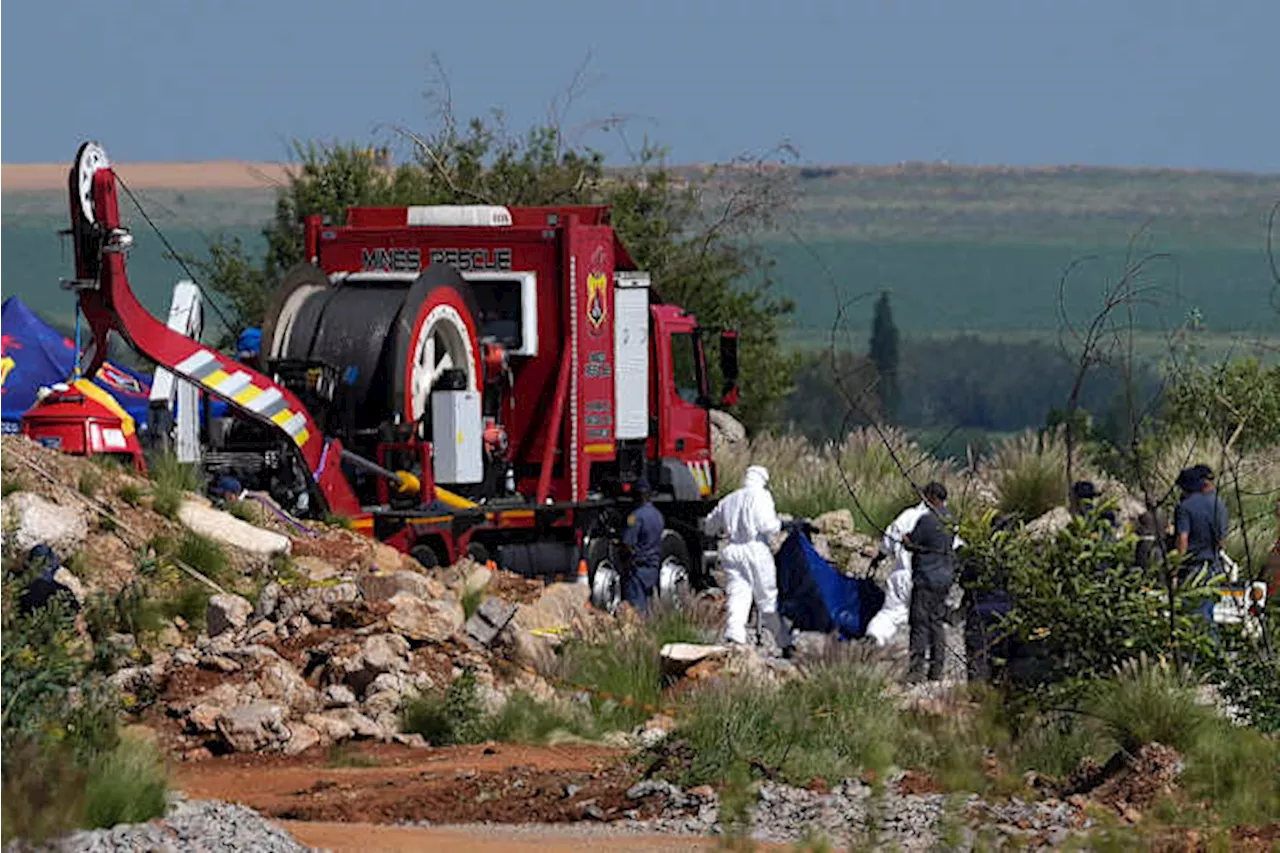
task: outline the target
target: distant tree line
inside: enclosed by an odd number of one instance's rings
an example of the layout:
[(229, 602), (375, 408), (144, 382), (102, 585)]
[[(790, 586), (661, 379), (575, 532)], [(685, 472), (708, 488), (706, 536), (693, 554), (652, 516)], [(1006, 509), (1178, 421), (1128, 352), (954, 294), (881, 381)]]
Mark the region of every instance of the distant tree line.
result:
[[(1001, 342), (968, 335), (945, 338), (900, 338), (892, 337), (895, 363), (887, 382), (877, 364), (875, 345), (868, 355), (847, 350), (810, 356), (796, 372), (794, 390), (779, 406), (780, 423), (817, 441), (838, 437), (845, 431), (877, 418), (937, 437), (951, 432), (960, 441), (947, 443), (950, 449), (986, 434), (1011, 432), (1044, 425), (1069, 395), (1074, 377), (1074, 365), (1058, 348), (1043, 342)], [(1101, 368), (1088, 378), (1082, 393), (1082, 408), (1092, 415), (1094, 428), (1119, 439), (1124, 428), (1123, 405), (1124, 378), (1121, 371)], [(1158, 386), (1159, 378), (1153, 367), (1141, 369), (1136, 381), (1149, 392)], [(848, 406), (851, 394), (857, 398), (858, 406)], [(880, 363), (884, 362), (884, 348), (879, 350)]]

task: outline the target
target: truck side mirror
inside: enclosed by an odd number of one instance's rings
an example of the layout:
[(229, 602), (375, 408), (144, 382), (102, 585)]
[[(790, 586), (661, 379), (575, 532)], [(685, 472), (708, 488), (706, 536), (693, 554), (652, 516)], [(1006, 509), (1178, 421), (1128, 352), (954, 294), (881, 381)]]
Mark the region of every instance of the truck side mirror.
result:
[(736, 405), (739, 399), (738, 376), (738, 333), (734, 330), (722, 330), (720, 334), (720, 365), (722, 377), (722, 386), (721, 405), (726, 407)]

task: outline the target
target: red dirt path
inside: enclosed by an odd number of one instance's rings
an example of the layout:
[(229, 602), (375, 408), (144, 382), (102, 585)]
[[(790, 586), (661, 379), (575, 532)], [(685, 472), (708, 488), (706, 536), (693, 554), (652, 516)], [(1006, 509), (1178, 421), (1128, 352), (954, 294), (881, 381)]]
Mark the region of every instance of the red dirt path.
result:
[(386, 823), (428, 821), (438, 824), (487, 822), (504, 823), (556, 823), (619, 817), (624, 810), (645, 806), (626, 799), (625, 792), (635, 779), (617, 750), (591, 746), (539, 747), (503, 745), (417, 750), (391, 745), (370, 745), (344, 750), (342, 763), (369, 763), (377, 766), (334, 766), (326, 750), (292, 758), (247, 755), (212, 759), (176, 767), (176, 785), (192, 797), (221, 799), (243, 803), (269, 816), (287, 820)]

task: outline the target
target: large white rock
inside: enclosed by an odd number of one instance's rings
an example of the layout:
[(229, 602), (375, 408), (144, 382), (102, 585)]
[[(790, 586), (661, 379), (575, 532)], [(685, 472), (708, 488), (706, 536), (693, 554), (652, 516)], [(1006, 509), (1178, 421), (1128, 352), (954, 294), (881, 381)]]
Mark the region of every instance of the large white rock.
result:
[(386, 601), (401, 593), (428, 600), (444, 598), (447, 594), (446, 588), (437, 580), (412, 571), (372, 571), (360, 575), (356, 581), (361, 594), (367, 601)]
[(449, 639), (463, 626), (464, 612), (459, 603), (449, 599), (426, 601), (406, 593), (398, 593), (389, 600), (392, 608), (387, 617), (387, 623), (395, 631), (412, 640), (439, 642)]
[(23, 557), (34, 546), (44, 544), (51, 547), (63, 560), (82, 548), (88, 533), (88, 523), (84, 512), (77, 506), (56, 504), (34, 493), (19, 492), (4, 498), (4, 523), (7, 530), (12, 525), (15, 546)]
[(744, 443), (746, 439), (746, 430), (743, 424), (727, 412), (713, 408), (710, 412), (712, 445), (713, 451), (727, 448)]
[(254, 526), (227, 513), (188, 499), (182, 505), (179, 511), (179, 520), (191, 530), (248, 553), (268, 557), (278, 554), (289, 554), (292, 542), (286, 536)]
[(266, 702), (256, 702), (224, 712), (217, 718), (217, 730), (229, 746), (236, 752), (249, 752), (278, 747), (290, 737), (290, 732), (284, 722), (285, 714), (281, 706)]

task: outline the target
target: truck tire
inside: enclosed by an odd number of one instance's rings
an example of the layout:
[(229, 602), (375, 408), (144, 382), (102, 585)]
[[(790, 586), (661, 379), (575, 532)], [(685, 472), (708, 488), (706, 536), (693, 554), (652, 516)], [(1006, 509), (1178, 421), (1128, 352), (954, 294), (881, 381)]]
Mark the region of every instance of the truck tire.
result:
[(424, 569), (433, 569), (438, 568), (440, 564), (438, 556), (432, 547), (425, 544), (419, 544), (412, 547), (409, 552), (409, 556), (416, 560)]
[(658, 590), (658, 598), (673, 604), (678, 603), (691, 593), (694, 574), (694, 565), (691, 559), (687, 542), (681, 534), (671, 529), (664, 529), (660, 542), (660, 574)]
[(590, 585), (590, 602), (593, 607), (613, 614), (621, 602), (622, 592), (622, 582), (621, 573), (609, 546), (611, 542), (606, 538), (594, 538), (588, 544), (585, 555), (588, 566), (588, 577)]
[(473, 541), (468, 544), (466, 551), (468, 558), (479, 564), (484, 565), (492, 558), (487, 547), (483, 543)]

